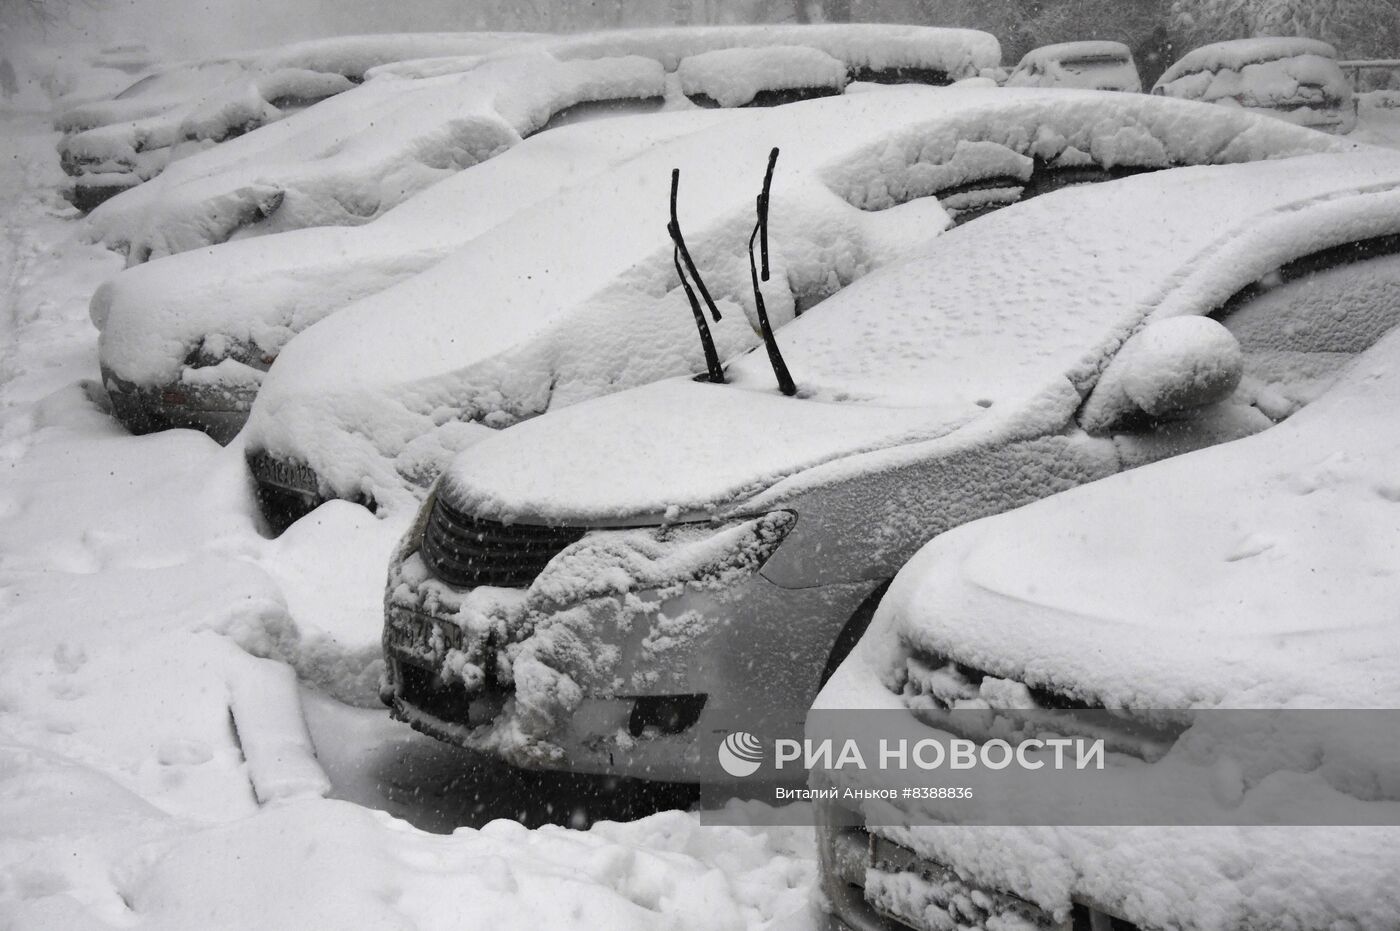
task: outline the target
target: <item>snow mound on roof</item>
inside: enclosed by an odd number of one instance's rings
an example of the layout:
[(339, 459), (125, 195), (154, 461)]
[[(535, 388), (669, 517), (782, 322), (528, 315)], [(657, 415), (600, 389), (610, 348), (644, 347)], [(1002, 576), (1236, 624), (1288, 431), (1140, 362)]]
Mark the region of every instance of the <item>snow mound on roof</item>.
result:
[(839, 94), (846, 84), (847, 68), (844, 63), (815, 48), (793, 46), (781, 47), (721, 49), (690, 56), (682, 60), (677, 71), (683, 93), (691, 97), (702, 95), (716, 102), (722, 107), (736, 107), (748, 104), (763, 91), (824, 88)]
[(260, 233), (322, 225), (352, 225), (368, 222), (419, 191), (461, 169), (493, 157), (544, 125), (554, 113), (584, 101), (662, 97), (666, 79), (658, 63), (639, 57), (565, 62), (541, 53), (500, 59), (464, 73), (412, 82), (394, 79), (374, 80), (287, 119), (171, 166), (157, 181), (126, 192), (101, 206), (89, 218), (89, 234), (110, 246), (126, 250), (130, 264), (220, 242), (256, 223)]
[(1337, 54), (1334, 47), (1323, 41), (1298, 37), (1256, 37), (1220, 42), (1200, 47), (1188, 53), (1168, 68), (1157, 83), (1158, 88), (1170, 84), (1184, 76), (1198, 72), (1239, 71), (1249, 65), (1275, 61), (1293, 57), (1308, 56), (1336, 60)]

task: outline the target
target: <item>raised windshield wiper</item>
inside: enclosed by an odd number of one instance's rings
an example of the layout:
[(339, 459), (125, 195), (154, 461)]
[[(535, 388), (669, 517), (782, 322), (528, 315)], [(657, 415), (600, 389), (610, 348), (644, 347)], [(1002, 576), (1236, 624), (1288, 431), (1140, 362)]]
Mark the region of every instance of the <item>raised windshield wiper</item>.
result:
[[(719, 384), (725, 383), (725, 378), (712, 335), (696, 295), (685, 273), (688, 270), (713, 317), (716, 322), (721, 321), (721, 315), (702, 279), (686, 246), (678, 221), (677, 205), (680, 170), (673, 168), (670, 193), (670, 219), (667, 229), (673, 244), (673, 263), (691, 308), (705, 355), (709, 381)], [(682, 269), (682, 259), (686, 267)]]
[(797, 389), (779, 349), (769, 320), (760, 286), (760, 273), (754, 257), (754, 241), (759, 240), (762, 266), (761, 281), (769, 281), (768, 218), (770, 187), (779, 151), (775, 146), (770, 153), (762, 190), (757, 199), (757, 221), (748, 243), (749, 260), (756, 311), (764, 343), (781, 392), (787, 396), (795, 396)]

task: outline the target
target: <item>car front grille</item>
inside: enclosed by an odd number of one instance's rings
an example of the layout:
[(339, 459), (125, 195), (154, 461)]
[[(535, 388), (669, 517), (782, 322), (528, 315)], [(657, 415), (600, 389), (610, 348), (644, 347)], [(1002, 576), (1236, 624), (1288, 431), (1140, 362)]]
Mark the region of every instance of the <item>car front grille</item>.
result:
[(469, 516), (439, 499), (434, 504), (423, 533), (422, 554), (427, 567), (440, 579), (453, 586), (469, 588), (488, 586), (519, 588), (528, 587), (555, 555), (584, 536), (586, 528), (503, 523)]
[(1073, 900), (1069, 915), (1059, 918), (1017, 895), (973, 882), (943, 863), (920, 856), (915, 851), (859, 827), (828, 825), (825, 850), (826, 890), (834, 908), (853, 927), (924, 931), (940, 928), (1012, 928), (1041, 931), (1145, 931), (1140, 925), (1088, 902)]

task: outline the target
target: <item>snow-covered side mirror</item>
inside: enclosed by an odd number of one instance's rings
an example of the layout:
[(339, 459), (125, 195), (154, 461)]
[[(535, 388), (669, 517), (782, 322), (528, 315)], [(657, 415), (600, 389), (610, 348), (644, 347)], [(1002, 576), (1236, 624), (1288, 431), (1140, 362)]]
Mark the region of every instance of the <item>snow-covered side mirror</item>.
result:
[(1113, 359), (1083, 407), (1080, 419), (1085, 429), (1094, 432), (1105, 431), (1134, 416), (1144, 414), (1154, 418), (1203, 407), (1224, 400), (1237, 388), (1243, 374), (1243, 354), (1235, 337), (1221, 324), (1207, 317), (1185, 316), (1155, 321), (1131, 338)]

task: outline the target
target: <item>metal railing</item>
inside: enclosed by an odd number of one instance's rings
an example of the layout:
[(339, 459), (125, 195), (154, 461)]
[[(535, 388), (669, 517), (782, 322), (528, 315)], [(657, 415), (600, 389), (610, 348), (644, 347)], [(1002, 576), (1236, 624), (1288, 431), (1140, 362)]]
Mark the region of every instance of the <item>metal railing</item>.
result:
[(1388, 70), (1400, 76), (1400, 59), (1358, 59), (1338, 62), (1339, 66), (1350, 79), (1354, 90), (1359, 90), (1358, 82), (1361, 75), (1364, 71), (1381, 70)]

